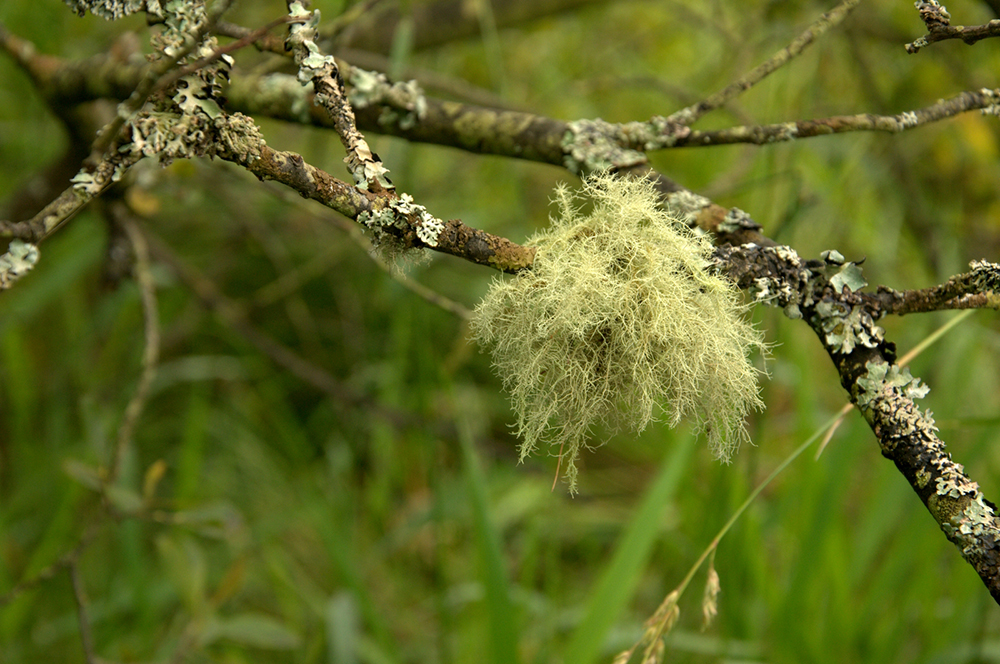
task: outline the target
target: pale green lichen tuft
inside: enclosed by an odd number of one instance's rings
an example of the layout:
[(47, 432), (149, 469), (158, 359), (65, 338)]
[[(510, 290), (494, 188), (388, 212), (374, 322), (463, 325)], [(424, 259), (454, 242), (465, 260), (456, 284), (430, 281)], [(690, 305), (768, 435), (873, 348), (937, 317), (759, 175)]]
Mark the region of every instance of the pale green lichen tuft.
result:
[[(565, 478), (575, 489), (577, 456), (596, 426), (603, 426), (609, 434), (621, 430), (640, 432), (653, 420), (663, 419), (672, 426), (688, 417), (707, 432), (712, 451), (725, 462), (748, 436), (743, 423), (748, 412), (763, 405), (758, 396), (757, 373), (746, 355), (762, 345), (761, 334), (744, 320), (745, 309), (733, 284), (710, 270), (712, 246), (708, 238), (694, 234), (675, 214), (662, 210), (649, 180), (620, 179), (604, 173), (585, 180), (582, 198), (559, 186), (554, 195), (561, 211), (549, 229), (534, 235), (527, 244), (538, 248), (533, 267), (509, 279), (497, 279), (475, 313), (471, 326), (477, 342), (491, 349), (495, 366), (510, 394), (515, 412), (522, 459), (544, 442), (552, 446), (566, 463)], [(578, 207), (583, 197), (593, 201), (593, 211), (585, 216)]]

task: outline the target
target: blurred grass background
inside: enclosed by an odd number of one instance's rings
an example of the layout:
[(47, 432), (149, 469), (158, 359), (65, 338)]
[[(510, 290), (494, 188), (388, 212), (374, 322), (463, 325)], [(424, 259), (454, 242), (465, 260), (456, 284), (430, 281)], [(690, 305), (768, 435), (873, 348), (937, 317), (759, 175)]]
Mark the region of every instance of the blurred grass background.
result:
[[(102, 278), (109, 233), (101, 215), (87, 210), (43, 247), (39, 268), (0, 299), (0, 596), (64, 555), (96, 523), (79, 565), (97, 654), (111, 661), (403, 663), (607, 662), (637, 640), (648, 618), (751, 489), (846, 401), (834, 371), (809, 330), (771, 310), (753, 311), (774, 349), (761, 390), (768, 409), (750, 423), (755, 444), (721, 467), (689, 433), (656, 426), (637, 438), (620, 436), (581, 458), (580, 496), (550, 490), (556, 459), (540, 455), (518, 466), (505, 395), (461, 320), (419, 298), (387, 275), (323, 208), (299, 202), (224, 163), (187, 162), (141, 170), (133, 193), (149, 213), (147, 227), (236, 301), (252, 322), (371, 401), (357, 406), (325, 396), (278, 367), (211, 312), (163, 265), (155, 266), (163, 336), (161, 368), (120, 478), (120, 506), (140, 504), (143, 517), (108, 521), (88, 484), (110, 455), (123, 410), (135, 389), (143, 346), (141, 302), (132, 280), (109, 284)], [(857, 414), (851, 414), (819, 461), (807, 453), (769, 487), (722, 543), (715, 561), (722, 585), (717, 621), (700, 632), (701, 573), (682, 600), (680, 621), (667, 642), (672, 662), (983, 662), (1000, 660), (1000, 619), (978, 577), (939, 531)], [(996, 118), (969, 114), (901, 135), (849, 134), (765, 147), (688, 149), (655, 154), (654, 166), (694, 190), (751, 212), (770, 236), (811, 258), (833, 248), (864, 264), (867, 280), (902, 289), (938, 284), (976, 260), (1000, 255), (999, 128)], [(437, 72), (481, 87), (511, 106), (567, 120), (591, 116), (621, 122), (667, 113), (714, 92), (788, 43), (831, 3), (751, 0), (747, 2), (607, 2), (493, 32), (487, 19), (480, 37), (415, 52), (397, 39), (392, 66)], [(898, 114), (974, 88), (998, 86), (999, 43), (940, 42), (911, 57), (902, 48), (924, 29), (910, 3), (867, 3), (799, 58), (698, 127), (769, 122), (863, 112)], [(521, 240), (547, 221), (549, 190), (572, 175), (555, 168), (368, 135), (396, 184), (435, 214)], [(995, 501), (1000, 492), (1000, 329), (994, 312), (979, 312), (912, 364), (932, 390), (926, 401), (954, 455)], [(70, 578), (64, 570), (0, 608), (0, 662), (85, 661)], [(0, 200), (10, 197), (65, 147), (63, 129), (14, 64), (0, 60)], [(58, 0), (0, 4), (0, 21), (47, 52), (73, 58), (106, 50), (124, 30), (147, 31), (141, 17), (114, 23), (75, 16)], [(411, 269), (409, 277), (471, 308), (495, 275), (445, 256)], [(333, 134), (261, 120), (269, 146), (290, 150), (342, 177), (342, 149)], [(888, 336), (905, 352), (954, 313), (884, 321)], [(232, 18), (254, 27), (282, 13), (282, 3), (243, 3)], [(975, 24), (994, 18), (982, 2), (950, 6), (956, 23)], [(331, 0), (314, 2), (329, 20), (345, 8)], [(259, 57), (247, 52), (236, 63), (247, 67)]]

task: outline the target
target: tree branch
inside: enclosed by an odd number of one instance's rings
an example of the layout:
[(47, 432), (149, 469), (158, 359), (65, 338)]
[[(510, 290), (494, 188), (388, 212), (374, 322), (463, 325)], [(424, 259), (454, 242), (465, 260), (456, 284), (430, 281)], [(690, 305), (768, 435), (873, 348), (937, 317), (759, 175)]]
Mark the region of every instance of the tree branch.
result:
[(910, 43), (905, 45), (906, 53), (914, 54), (924, 47), (936, 42), (954, 39), (960, 39), (968, 45), (972, 45), (984, 39), (1000, 36), (1000, 19), (994, 19), (983, 25), (971, 26), (951, 26), (950, 21), (950, 15), (945, 8), (935, 0), (923, 0), (915, 3), (921, 19), (925, 24), (928, 30), (927, 34)]
[[(985, 498), (979, 487), (949, 455), (929, 412), (920, 410), (913, 402), (929, 390), (896, 363), (895, 345), (884, 340), (884, 333), (874, 322), (879, 313), (871, 311), (862, 295), (843, 285), (838, 293), (836, 275), (842, 275), (835, 260), (805, 262), (789, 247), (764, 248), (747, 245), (738, 247), (721, 247), (716, 252), (721, 266), (740, 286), (768, 294), (767, 302), (783, 307), (790, 317), (804, 319), (817, 335), (841, 376), (841, 383), (870, 426), (885, 457), (893, 461), (948, 538), (978, 574), (996, 602), (1000, 603), (1000, 522), (995, 504)], [(997, 265), (986, 269), (982, 283), (996, 288)]]

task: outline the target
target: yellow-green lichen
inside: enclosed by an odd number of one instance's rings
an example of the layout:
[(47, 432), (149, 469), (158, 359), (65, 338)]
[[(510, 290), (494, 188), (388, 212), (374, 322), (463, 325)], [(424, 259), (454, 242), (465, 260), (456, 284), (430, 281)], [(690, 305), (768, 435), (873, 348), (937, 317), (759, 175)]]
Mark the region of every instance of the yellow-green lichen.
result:
[(674, 425), (688, 417), (707, 431), (712, 451), (725, 461), (747, 436), (743, 421), (750, 408), (760, 408), (755, 370), (747, 358), (748, 352), (761, 346), (761, 334), (743, 319), (744, 309), (732, 284), (711, 270), (712, 244), (658, 206), (658, 196), (649, 180), (619, 179), (605, 173), (585, 180), (583, 193), (595, 206), (587, 216), (579, 209), (580, 199), (562, 186), (554, 193), (561, 212), (548, 229), (533, 236), (527, 244), (538, 248), (532, 268), (508, 279), (498, 279), (476, 310), (472, 325), (476, 341), (492, 350), (494, 364), (509, 393), (516, 412), (522, 459), (542, 443), (551, 444), (566, 463), (565, 473), (571, 489), (575, 488), (577, 455), (595, 426), (639, 432), (657, 418)]

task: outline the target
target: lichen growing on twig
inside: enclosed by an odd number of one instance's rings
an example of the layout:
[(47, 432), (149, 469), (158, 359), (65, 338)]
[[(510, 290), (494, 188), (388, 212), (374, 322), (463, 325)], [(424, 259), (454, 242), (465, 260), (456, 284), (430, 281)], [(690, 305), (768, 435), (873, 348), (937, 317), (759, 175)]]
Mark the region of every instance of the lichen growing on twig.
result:
[[(475, 340), (492, 351), (494, 365), (510, 394), (516, 414), (522, 460), (542, 442), (554, 446), (565, 463), (565, 477), (574, 491), (576, 479), (576, 458), (597, 424), (605, 427), (609, 434), (620, 430), (641, 431), (653, 420), (663, 419), (672, 426), (688, 417), (708, 433), (710, 448), (725, 462), (741, 443), (748, 440), (743, 421), (750, 408), (760, 408), (755, 370), (746, 355), (762, 345), (761, 334), (743, 319), (745, 311), (732, 284), (711, 270), (712, 244), (658, 206), (652, 183), (602, 174), (586, 179), (581, 197), (560, 186), (554, 193), (560, 212), (548, 229), (534, 235), (527, 244), (538, 247), (533, 267), (512, 278), (497, 279), (475, 313), (472, 324)], [(578, 205), (584, 197), (593, 200), (593, 211), (585, 216)]]

